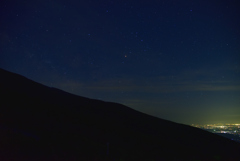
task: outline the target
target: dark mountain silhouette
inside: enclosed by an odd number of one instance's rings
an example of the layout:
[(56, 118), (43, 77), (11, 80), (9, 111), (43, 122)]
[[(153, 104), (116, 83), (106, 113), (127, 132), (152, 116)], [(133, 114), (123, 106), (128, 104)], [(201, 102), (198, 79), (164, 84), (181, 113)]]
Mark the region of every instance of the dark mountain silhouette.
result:
[(137, 111), (120, 104), (102, 101), (86, 98), (71, 94), (55, 88), (48, 87), (30, 80), (22, 76), (0, 69), (0, 94), (1, 98), (0, 105), (0, 161), (29, 160), (59, 161), (62, 160), (80, 160), (87, 161), (100, 160), (123, 161), (144, 160), (148, 161), (153, 160), (210, 160), (222, 161), (229, 160), (240, 160), (239, 154), (240, 148), (240, 144), (222, 137), (203, 130), (154, 117)]

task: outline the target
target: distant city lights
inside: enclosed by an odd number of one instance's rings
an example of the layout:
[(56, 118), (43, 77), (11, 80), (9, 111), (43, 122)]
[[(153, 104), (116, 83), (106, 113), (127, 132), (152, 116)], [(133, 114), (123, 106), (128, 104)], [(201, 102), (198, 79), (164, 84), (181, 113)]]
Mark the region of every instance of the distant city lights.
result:
[(234, 141), (240, 142), (240, 124), (208, 124), (204, 125), (192, 124), (191, 126), (199, 128), (219, 135), (225, 137)]

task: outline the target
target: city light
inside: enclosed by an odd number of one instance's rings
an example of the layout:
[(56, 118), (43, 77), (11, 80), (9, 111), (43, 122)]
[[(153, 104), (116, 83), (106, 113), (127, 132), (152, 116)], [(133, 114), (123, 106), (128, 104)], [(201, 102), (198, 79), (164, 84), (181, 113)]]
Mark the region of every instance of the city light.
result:
[(210, 124), (202, 125), (196, 124), (192, 124), (191, 126), (199, 128), (205, 130), (209, 132), (214, 133), (221, 136), (225, 137), (234, 141), (240, 142), (240, 124)]

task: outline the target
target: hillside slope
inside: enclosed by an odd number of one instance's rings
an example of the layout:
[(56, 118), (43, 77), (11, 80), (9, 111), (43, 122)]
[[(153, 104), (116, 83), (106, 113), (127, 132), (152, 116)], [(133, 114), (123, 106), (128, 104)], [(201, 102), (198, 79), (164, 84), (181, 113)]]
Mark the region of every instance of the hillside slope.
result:
[(0, 69), (0, 93), (1, 97), (0, 106), (0, 161), (11, 160), (82, 160), (139, 160), (233, 160), (239, 160), (238, 153), (240, 150), (240, 144), (211, 133), (189, 126), (172, 122), (158, 118), (142, 113), (120, 104), (91, 99), (71, 94), (55, 88), (48, 87), (30, 80), (22, 76)]

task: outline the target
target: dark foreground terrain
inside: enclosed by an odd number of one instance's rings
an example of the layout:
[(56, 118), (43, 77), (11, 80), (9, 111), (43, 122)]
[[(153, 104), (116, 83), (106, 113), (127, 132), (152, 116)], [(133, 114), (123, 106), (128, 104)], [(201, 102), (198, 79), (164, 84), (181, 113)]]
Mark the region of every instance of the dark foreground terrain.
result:
[(135, 161), (142, 160), (146, 161), (169, 160), (195, 160), (212, 161), (240, 160), (239, 152), (240, 150), (240, 144), (217, 135), (192, 127), (172, 122), (147, 115), (120, 104), (100, 101), (77, 96), (60, 90), (42, 85), (19, 75), (0, 69), (0, 161), (10, 161), (21, 160), (28, 161), (32, 160), (36, 161), (40, 160), (49, 161), (75, 160), (84, 161), (104, 160), (119, 161)]

